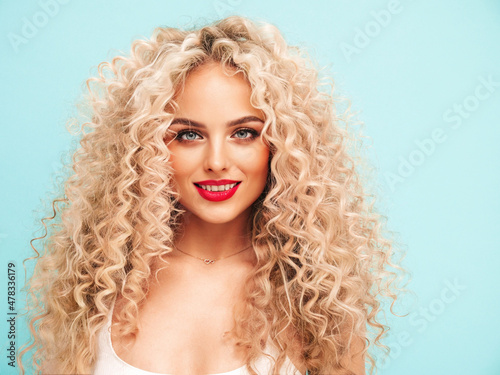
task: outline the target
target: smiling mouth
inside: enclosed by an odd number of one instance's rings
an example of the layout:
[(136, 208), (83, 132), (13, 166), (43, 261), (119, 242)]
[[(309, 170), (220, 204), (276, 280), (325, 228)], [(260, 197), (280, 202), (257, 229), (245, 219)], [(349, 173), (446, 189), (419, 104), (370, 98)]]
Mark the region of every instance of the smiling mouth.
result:
[(216, 192), (226, 191), (231, 189), (241, 183), (241, 181), (238, 181), (240, 182), (230, 184), (220, 185), (202, 185), (195, 183), (193, 184), (200, 188), (207, 191)]

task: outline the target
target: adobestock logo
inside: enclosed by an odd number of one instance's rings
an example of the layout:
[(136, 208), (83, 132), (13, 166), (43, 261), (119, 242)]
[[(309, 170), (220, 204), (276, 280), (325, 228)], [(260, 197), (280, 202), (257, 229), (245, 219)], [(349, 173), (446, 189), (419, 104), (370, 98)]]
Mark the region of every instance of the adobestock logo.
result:
[(40, 30), (47, 26), (48, 22), (58, 14), (60, 10), (60, 6), (69, 3), (69, 0), (40, 0), (38, 4), (41, 9), (33, 14), (31, 17), (23, 17), (20, 33), (15, 33), (11, 32), (7, 36), (12, 47), (16, 53), (19, 52), (19, 47), (24, 44), (26, 44), (38, 34)]
[[(428, 158), (434, 154), (439, 144), (442, 144), (450, 138), (445, 127), (436, 127), (431, 132), (430, 136), (422, 139), (415, 139), (414, 142), (416, 146), (407, 156), (398, 156), (399, 161), (396, 173), (392, 172), (385, 172), (384, 177), (387, 185), (393, 193), (396, 189), (397, 185), (402, 183), (414, 173), (418, 167), (424, 164)], [(458, 103), (455, 102), (452, 107), (445, 110), (442, 117), (444, 121), (451, 129), (456, 130), (460, 128), (465, 120), (471, 117), (472, 113), (476, 112), (480, 108), (481, 103), (491, 98), (500, 87), (500, 81), (496, 80), (489, 74), (487, 78), (480, 76), (476, 79), (480, 82), (476, 86), (472, 94), (466, 96)]]
[(445, 287), (441, 289), (438, 297), (431, 300), (425, 307), (421, 306), (416, 312), (412, 312), (409, 317), (409, 322), (412, 327), (416, 328), (416, 333), (411, 330), (403, 330), (396, 334), (394, 338), (387, 345), (390, 349), (389, 353), (385, 358), (381, 359), (380, 369), (384, 370), (388, 368), (392, 360), (396, 360), (403, 352), (403, 348), (411, 346), (415, 341), (415, 337), (427, 330), (429, 326), (445, 313), (449, 305), (456, 301), (462, 295), (463, 291), (467, 289), (466, 286), (461, 284), (459, 280), (456, 278), (452, 281), (444, 279)]
[(480, 83), (476, 87), (473, 94), (466, 96), (461, 103), (454, 103), (452, 108), (445, 111), (443, 115), (443, 120), (448, 123), (450, 123), (450, 127), (455, 130), (459, 128), (462, 124), (464, 119), (470, 118), (471, 113), (475, 112), (479, 107), (481, 102), (489, 99), (494, 92), (500, 87), (500, 81), (494, 81), (493, 77), (490, 74), (487, 79), (481, 76), (478, 79)]
[(388, 27), (392, 20), (392, 16), (399, 13), (403, 10), (402, 6), (398, 0), (391, 0), (387, 5), (387, 9), (383, 9), (378, 11), (371, 11), (370, 13), (373, 19), (367, 22), (363, 28), (355, 28), (355, 34), (351, 43), (341, 42), (340, 47), (347, 62), (351, 62), (352, 58), (352, 55), (357, 54), (356, 55), (360, 54), (363, 49), (369, 46), (373, 39), (379, 36), (384, 28)]
[(213, 5), (219, 17), (219, 18), (223, 18), (229, 13), (234, 12), (236, 6), (238, 6), (241, 4), (242, 0), (214, 0)]

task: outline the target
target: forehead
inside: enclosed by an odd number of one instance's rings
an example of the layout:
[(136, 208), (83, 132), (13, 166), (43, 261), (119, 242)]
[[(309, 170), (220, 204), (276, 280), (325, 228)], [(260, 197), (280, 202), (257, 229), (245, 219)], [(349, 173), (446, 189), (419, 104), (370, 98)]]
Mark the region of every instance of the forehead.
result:
[(244, 111), (249, 111), (252, 113), (261, 113), (252, 106), (250, 101), (252, 90), (250, 85), (242, 72), (236, 73), (235, 69), (229, 67), (229, 75), (226, 74), (220, 64), (211, 62), (197, 68), (188, 75), (183, 86), (174, 99), (178, 106), (177, 114), (189, 115), (197, 113), (201, 115), (229, 113), (235, 114)]

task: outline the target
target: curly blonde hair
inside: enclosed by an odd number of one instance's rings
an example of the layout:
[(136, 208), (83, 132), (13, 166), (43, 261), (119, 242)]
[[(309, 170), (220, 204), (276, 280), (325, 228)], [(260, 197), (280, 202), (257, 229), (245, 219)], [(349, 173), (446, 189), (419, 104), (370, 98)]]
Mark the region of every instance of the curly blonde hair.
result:
[[(152, 275), (159, 270), (158, 261), (173, 250), (174, 237), (181, 224), (183, 209), (178, 205), (179, 197), (173, 190), (173, 170), (170, 167), (168, 146), (163, 141), (168, 128), (174, 116), (176, 90), (182, 87), (190, 71), (209, 61), (219, 62), (227, 70), (242, 72), (252, 87), (251, 103), (267, 117), (261, 137), (270, 146), (269, 173), (265, 191), (252, 206), (252, 242), (258, 261), (246, 284), (245, 301), (234, 309), (235, 325), (230, 334), (238, 344), (250, 348), (246, 359), (248, 372), (255, 374), (251, 363), (263, 354), (263, 344), (270, 335), (280, 348), (273, 372), (280, 368), (292, 343), (281, 334), (291, 325), (301, 344), (301, 355), (310, 374), (353, 374), (345, 368), (342, 361), (356, 353), (349, 350), (355, 338), (361, 338), (373, 371), (377, 369), (374, 358), (367, 349), (375, 343), (378, 347), (388, 327), (377, 316), (382, 311), (381, 297), (391, 300), (391, 309), (397, 299), (396, 282), (404, 270), (394, 261), (395, 243), (382, 234), (382, 219), (385, 217), (373, 211), (374, 201), (364, 192), (362, 174), (357, 169), (363, 163), (355, 158), (359, 139), (349, 134), (349, 114), (338, 113), (338, 98), (333, 95), (333, 79), (323, 78), (302, 48), (287, 45), (277, 28), (262, 21), (260, 24), (235, 15), (194, 30), (158, 27), (150, 40), (134, 40), (130, 55), (99, 64), (97, 77), (87, 80), (91, 118), (81, 125), (81, 141), (72, 158), (72, 172), (63, 185), (64, 191), (53, 200), (53, 215), (42, 220), (46, 233), (31, 242), (35, 253), (36, 266), (28, 285), (30, 327), (32, 338), (20, 353), (19, 363), (24, 375), (22, 357), (33, 350), (32, 364), (39, 373), (41, 360), (56, 360), (62, 373), (91, 373), (96, 360), (96, 335), (103, 326), (117, 295), (123, 298), (124, 304), (117, 318), (123, 334), (135, 334), (138, 331), (136, 319), (142, 302), (145, 300)], [(32, 242), (41, 239), (43, 250), (38, 253)]]

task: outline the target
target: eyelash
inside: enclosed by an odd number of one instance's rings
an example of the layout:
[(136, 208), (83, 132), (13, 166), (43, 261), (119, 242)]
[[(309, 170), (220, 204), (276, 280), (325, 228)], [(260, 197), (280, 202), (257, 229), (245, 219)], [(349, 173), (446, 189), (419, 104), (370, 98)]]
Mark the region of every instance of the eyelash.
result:
[[(253, 129), (249, 128), (239, 128), (233, 134), (237, 133), (241, 131), (245, 131), (251, 134), (252, 134), (252, 136), (247, 138), (237, 138), (240, 140), (245, 142), (254, 140), (259, 134), (258, 132)], [(193, 133), (199, 135), (197, 136), (202, 136), (197, 131), (191, 130), (183, 130), (178, 132), (175, 138), (177, 140), (182, 143), (187, 143), (194, 142), (194, 140), (189, 140), (181, 139), (181, 138), (184, 134)]]

